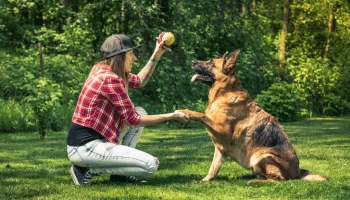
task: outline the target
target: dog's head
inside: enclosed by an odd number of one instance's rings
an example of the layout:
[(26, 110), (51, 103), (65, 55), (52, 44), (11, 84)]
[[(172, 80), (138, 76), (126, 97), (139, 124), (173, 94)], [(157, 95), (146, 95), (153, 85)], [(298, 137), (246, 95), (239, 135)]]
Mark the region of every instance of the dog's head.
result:
[(235, 66), (238, 54), (240, 53), (240, 50), (237, 50), (229, 56), (227, 56), (227, 52), (224, 54), (222, 58), (212, 59), (208, 61), (193, 61), (192, 64), (192, 68), (197, 74), (192, 77), (191, 82), (202, 82), (210, 85), (211, 86), (217, 81), (219, 81), (235, 75)]

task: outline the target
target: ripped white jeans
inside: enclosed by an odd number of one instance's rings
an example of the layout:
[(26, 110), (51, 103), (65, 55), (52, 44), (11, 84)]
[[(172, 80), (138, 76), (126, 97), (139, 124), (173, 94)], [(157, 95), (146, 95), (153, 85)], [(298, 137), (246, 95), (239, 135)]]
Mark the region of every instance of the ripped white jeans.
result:
[[(85, 167), (89, 167), (90, 171), (93, 175), (108, 174), (130, 176), (148, 176), (153, 174), (158, 169), (159, 161), (151, 155), (142, 151), (135, 149), (137, 143), (141, 135), (143, 128), (130, 128), (128, 127), (119, 135), (122, 140), (121, 145), (112, 143), (105, 139), (94, 140), (82, 146), (77, 147), (71, 146), (67, 146), (68, 158), (72, 163), (74, 165)], [(138, 106), (135, 111), (142, 115), (147, 115), (146, 111)]]

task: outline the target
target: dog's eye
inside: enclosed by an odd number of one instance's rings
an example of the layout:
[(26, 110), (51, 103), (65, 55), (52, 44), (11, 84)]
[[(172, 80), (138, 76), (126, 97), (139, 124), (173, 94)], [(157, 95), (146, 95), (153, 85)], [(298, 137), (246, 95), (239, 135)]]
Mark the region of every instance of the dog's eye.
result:
[(210, 60), (208, 63), (212, 65), (214, 64), (213, 61), (214, 60)]

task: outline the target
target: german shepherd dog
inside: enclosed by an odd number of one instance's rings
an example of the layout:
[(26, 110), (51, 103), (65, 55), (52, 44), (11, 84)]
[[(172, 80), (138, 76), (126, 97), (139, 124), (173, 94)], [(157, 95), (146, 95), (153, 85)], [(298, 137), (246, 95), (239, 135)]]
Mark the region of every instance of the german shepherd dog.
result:
[(249, 182), (277, 182), (282, 180), (299, 179), (313, 181), (327, 181), (325, 176), (313, 174), (306, 170), (299, 168), (299, 161), (295, 151), (289, 139), (280, 123), (273, 116), (262, 109), (250, 96), (247, 91), (243, 89), (239, 79), (235, 73), (235, 64), (240, 51), (238, 50), (229, 56), (225, 53), (222, 58), (205, 61), (192, 61), (192, 68), (197, 74), (192, 77), (192, 82), (197, 81), (209, 84), (208, 104), (205, 113), (196, 112), (188, 110), (179, 110), (189, 116), (191, 120), (201, 122), (205, 127), (215, 146), (215, 150), (213, 160), (207, 175), (202, 181), (210, 181), (216, 178), (223, 163), (226, 156), (230, 157), (244, 168), (252, 170), (257, 179), (253, 180)]

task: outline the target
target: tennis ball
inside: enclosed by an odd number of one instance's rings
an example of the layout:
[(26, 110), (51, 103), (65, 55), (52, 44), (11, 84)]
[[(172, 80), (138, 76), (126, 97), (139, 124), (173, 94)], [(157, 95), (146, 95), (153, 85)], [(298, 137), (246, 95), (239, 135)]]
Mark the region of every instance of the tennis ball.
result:
[(165, 41), (165, 44), (168, 46), (172, 45), (174, 43), (175, 39), (174, 35), (170, 32), (166, 32), (162, 37), (162, 41)]

